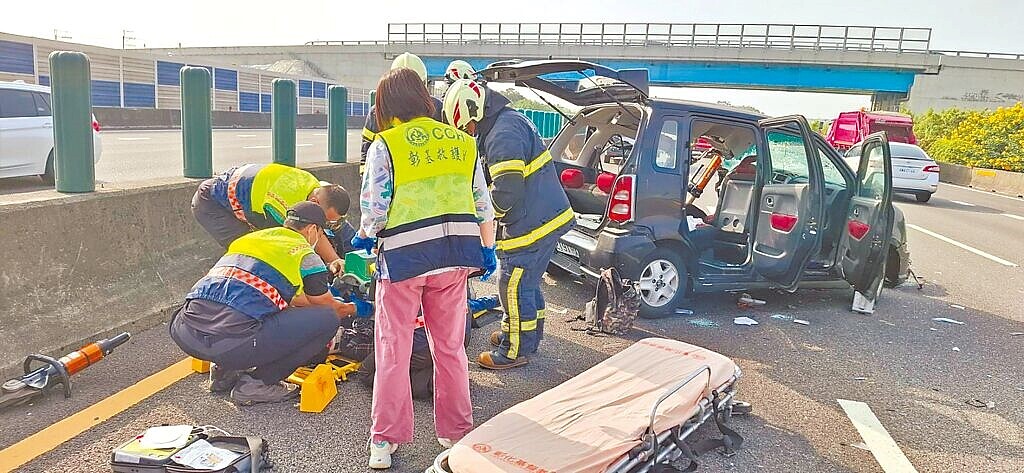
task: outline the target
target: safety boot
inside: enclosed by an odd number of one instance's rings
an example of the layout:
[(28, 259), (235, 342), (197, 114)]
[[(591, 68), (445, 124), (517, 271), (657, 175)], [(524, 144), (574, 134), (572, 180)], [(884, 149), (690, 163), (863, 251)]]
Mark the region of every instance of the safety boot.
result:
[(501, 370), (514, 368), (525, 365), (530, 361), (524, 356), (520, 356), (514, 359), (510, 359), (497, 351), (487, 351), (480, 354), (477, 361), (478, 365), (486, 369)]

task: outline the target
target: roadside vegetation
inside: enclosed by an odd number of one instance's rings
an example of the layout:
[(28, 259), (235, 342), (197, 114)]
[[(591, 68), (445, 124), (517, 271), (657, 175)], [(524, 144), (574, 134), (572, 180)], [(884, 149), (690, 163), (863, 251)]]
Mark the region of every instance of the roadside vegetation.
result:
[(919, 141), (919, 145), (938, 161), (975, 167), (1024, 172), (1024, 105), (1018, 103), (1014, 106), (982, 111), (967, 111), (954, 108), (937, 112), (930, 110), (924, 114), (914, 115), (914, 131)]

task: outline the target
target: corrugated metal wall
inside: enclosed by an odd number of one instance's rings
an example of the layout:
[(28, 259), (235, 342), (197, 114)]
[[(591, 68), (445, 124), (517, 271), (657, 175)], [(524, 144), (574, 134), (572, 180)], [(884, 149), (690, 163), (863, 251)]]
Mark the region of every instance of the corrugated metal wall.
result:
[[(0, 33), (0, 81), (22, 80), (28, 83), (50, 84), (49, 55), (54, 50), (75, 50), (84, 52), (90, 57), (91, 77), (91, 93), (94, 107), (111, 107), (179, 109), (181, 105), (179, 75), (184, 63), (157, 59), (144, 53), (89, 46), (11, 35)], [(271, 97), (273, 79), (280, 77), (296, 80), (299, 94), (299, 114), (327, 113), (326, 90), (330, 82), (275, 74), (264, 74), (256, 70), (242, 70), (195, 64), (187, 65), (208, 68), (213, 76), (212, 95), (214, 110), (227, 110), (268, 113), (272, 108)], [(368, 90), (354, 89), (349, 92), (349, 110), (356, 115), (366, 115)]]

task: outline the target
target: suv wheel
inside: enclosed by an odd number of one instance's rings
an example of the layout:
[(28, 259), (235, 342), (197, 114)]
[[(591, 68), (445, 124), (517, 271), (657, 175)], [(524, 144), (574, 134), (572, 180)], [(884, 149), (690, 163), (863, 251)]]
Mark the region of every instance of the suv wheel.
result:
[(926, 193), (919, 193), (915, 194), (915, 199), (916, 197), (917, 202), (924, 203), (928, 202), (933, 194), (929, 193), (925, 192)]
[(671, 315), (685, 297), (688, 283), (688, 273), (682, 259), (674, 252), (667, 248), (659, 248), (651, 253), (644, 261), (640, 274), (636, 279), (639, 283), (639, 290), (641, 298), (640, 316), (644, 318), (659, 318)]

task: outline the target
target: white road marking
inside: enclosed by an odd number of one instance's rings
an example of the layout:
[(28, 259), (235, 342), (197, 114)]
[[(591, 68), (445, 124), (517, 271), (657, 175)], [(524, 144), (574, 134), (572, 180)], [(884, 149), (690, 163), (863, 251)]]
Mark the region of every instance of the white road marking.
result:
[(314, 136), (327, 136), (327, 133), (313, 133)]
[(1017, 267), (1018, 264), (1008, 261), (985, 252), (970, 246), (947, 237), (913, 224), (907, 223), (906, 227), (913, 229), (968, 251), (1008, 267)]
[(885, 473), (917, 473), (916, 469), (868, 406), (863, 402), (838, 399), (838, 402), (852, 423)]
[(237, 137), (242, 138), (249, 138), (256, 137), (259, 135), (251, 134), (238, 134)]
[(313, 146), (312, 144), (304, 143), (300, 143), (302, 144), (297, 144), (296, 147), (308, 147)]
[(268, 149), (272, 147), (269, 145), (256, 145), (254, 146), (245, 146), (241, 148), (243, 149)]
[(948, 186), (983, 194), (992, 196), (1001, 197), (1007, 199), (1013, 200), (1017, 202), (1024, 202), (1024, 199), (994, 192), (985, 191), (968, 187), (953, 184), (945, 183), (941, 183), (940, 186)]
[(1004, 213), (1000, 215), (1007, 217), (1018, 220), (1024, 221), (1024, 217), (1017, 215), (1005, 213)]
[(951, 200), (951, 202), (961, 205), (966, 206), (973, 207), (976, 205), (971, 203), (955, 200)]
[(138, 141), (149, 140), (152, 138), (148, 137), (119, 137), (118, 140), (121, 141)]

